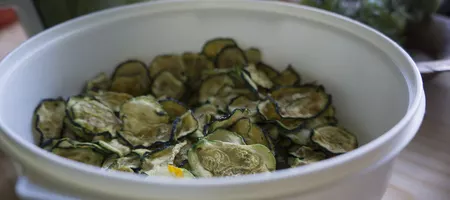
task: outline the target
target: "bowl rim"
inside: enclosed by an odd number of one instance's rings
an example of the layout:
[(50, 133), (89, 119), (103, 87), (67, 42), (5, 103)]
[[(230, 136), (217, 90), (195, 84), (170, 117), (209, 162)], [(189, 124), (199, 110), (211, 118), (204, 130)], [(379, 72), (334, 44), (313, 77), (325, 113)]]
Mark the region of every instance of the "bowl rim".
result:
[[(187, 179), (175, 181), (171, 178), (161, 177), (154, 177), (147, 179), (123, 172), (113, 172), (103, 171), (96, 167), (65, 159), (47, 152), (32, 143), (23, 140), (0, 118), (0, 141), (14, 146), (22, 151), (14, 153), (18, 157), (25, 156), (20, 154), (26, 154), (50, 163), (99, 177), (103, 176), (116, 180), (137, 182), (147, 184), (156, 184), (160, 185), (201, 187), (215, 185), (236, 185), (274, 181), (321, 171), (346, 163), (376, 149), (394, 137), (411, 119), (417, 112), (423, 93), (423, 88), (420, 74), (412, 58), (396, 43), (372, 28), (351, 19), (329, 12), (314, 8), (290, 3), (270, 1), (214, 1), (210, 2), (198, 1), (169, 0), (150, 2), (138, 3), (120, 7), (107, 9), (83, 16), (55, 26), (36, 35), (23, 43), (4, 58), (0, 63), (0, 68), (3, 72), (0, 76), (0, 89), (7, 88), (5, 84), (10, 74), (20, 66), (20, 62), (41, 49), (57, 41), (78, 31), (82, 31), (94, 27), (98, 24), (110, 23), (116, 20), (140, 15), (180, 10), (192, 9), (222, 8), (275, 12), (329, 25), (345, 31), (345, 29), (331, 23), (333, 20), (363, 32), (370, 36), (355, 35), (371, 43), (367, 38), (375, 39), (387, 47), (383, 52), (389, 50), (396, 54), (408, 68), (403, 70), (410, 70), (411, 80), (406, 80), (409, 90), (410, 100), (407, 112), (398, 123), (381, 135), (373, 140), (348, 153), (316, 163), (299, 168), (294, 168), (277, 171), (269, 174), (262, 174), (248, 175), (243, 178), (223, 178), (219, 177), (191, 180)], [(320, 16), (326, 20), (332, 21), (326, 22), (315, 19), (311, 16)], [(139, 12), (126, 12), (135, 9)], [(15, 64), (8, 68), (10, 62)], [(143, 12), (143, 7), (148, 9)], [(410, 94), (415, 94), (412, 99)], [(393, 59), (396, 56), (389, 56)], [(193, 8), (193, 4), (198, 5)], [(380, 50), (380, 46), (375, 46)]]

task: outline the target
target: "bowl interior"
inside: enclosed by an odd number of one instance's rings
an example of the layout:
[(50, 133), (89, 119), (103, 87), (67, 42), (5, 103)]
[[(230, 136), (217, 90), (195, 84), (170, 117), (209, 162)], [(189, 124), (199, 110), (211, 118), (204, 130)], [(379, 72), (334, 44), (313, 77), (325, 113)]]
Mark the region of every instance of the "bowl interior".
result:
[(112, 73), (117, 64), (127, 59), (139, 59), (148, 64), (155, 55), (188, 51), (199, 51), (206, 40), (216, 37), (233, 37), (242, 48), (255, 47), (262, 49), (264, 61), (280, 70), (291, 64), (302, 76), (304, 81), (318, 80), (333, 96), (333, 102), (337, 110), (337, 115), (341, 123), (358, 136), (361, 144), (365, 144), (383, 134), (397, 123), (406, 113), (410, 100), (408, 87), (401, 71), (388, 54), (370, 41), (370, 37), (335, 27), (329, 23), (291, 16), (280, 13), (261, 10), (242, 10), (235, 8), (215, 8), (205, 9), (197, 8), (179, 10), (173, 9), (167, 13), (163, 10), (147, 12), (143, 9), (135, 9), (136, 12), (104, 17), (100, 14), (93, 20), (80, 20), (51, 30), (28, 43), (14, 53), (1, 64), (0, 105), (0, 118), (13, 134), (17, 134), (26, 141), (34, 142), (31, 130), (33, 112), (37, 104), (44, 98), (66, 97), (79, 93), (87, 80), (102, 72)]

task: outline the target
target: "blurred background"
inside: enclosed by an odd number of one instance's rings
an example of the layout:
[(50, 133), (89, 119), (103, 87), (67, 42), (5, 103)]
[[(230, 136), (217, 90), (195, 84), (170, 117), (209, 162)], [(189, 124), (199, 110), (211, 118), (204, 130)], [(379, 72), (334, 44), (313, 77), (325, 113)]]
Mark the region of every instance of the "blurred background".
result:
[[(352, 18), (368, 25), (380, 31), (407, 49), (412, 54), (424, 54), (431, 59), (439, 59), (445, 52), (444, 48), (447, 40), (442, 33), (441, 26), (436, 26), (436, 21), (432, 14), (438, 13), (444, 16), (450, 16), (450, 1), (445, 0), (282, 0), (285, 1), (311, 6), (330, 11)], [(40, 31), (76, 17), (104, 9), (124, 5), (142, 2), (151, 0), (6, 0), (6, 4), (0, 2), (0, 28), (14, 22), (18, 16), (28, 35), (32, 35)], [(20, 12), (14, 13), (15, 10)]]

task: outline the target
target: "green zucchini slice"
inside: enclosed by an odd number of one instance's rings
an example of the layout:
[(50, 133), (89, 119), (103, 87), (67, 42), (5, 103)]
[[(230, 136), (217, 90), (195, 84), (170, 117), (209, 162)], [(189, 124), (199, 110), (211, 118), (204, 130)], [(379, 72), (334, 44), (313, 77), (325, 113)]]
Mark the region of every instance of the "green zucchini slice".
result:
[(260, 62), (256, 64), (256, 68), (260, 71), (264, 72), (269, 79), (272, 80), (273, 83), (274, 79), (280, 75), (280, 73), (272, 67), (262, 62)]
[(278, 76), (273, 79), (273, 81), (276, 85), (283, 86), (292, 86), (300, 84), (301, 79), (299, 74), (295, 71), (291, 65), (289, 65), (286, 69), (281, 72)]
[(201, 83), (202, 75), (201, 71), (202, 72), (208, 70), (214, 69), (214, 64), (204, 55), (199, 54), (195, 53), (185, 52), (182, 56), (183, 61), (186, 68), (186, 74), (189, 84), (190, 87), (194, 89), (198, 89)]
[(100, 92), (95, 92), (91, 93), (95, 99), (107, 106), (115, 112), (119, 112), (120, 110), (121, 105), (132, 98), (134, 97), (126, 93), (121, 93), (106, 91), (98, 91)]
[(185, 75), (185, 69), (186, 71), (182, 57), (179, 55), (161, 55), (154, 58), (151, 63), (148, 70), (151, 78), (154, 79), (163, 71), (167, 71), (171, 73), (174, 77), (183, 83), (188, 79)]
[(207, 102), (210, 97), (215, 97), (213, 96), (217, 95), (221, 88), (227, 85), (228, 86), (234, 87), (234, 83), (232, 79), (227, 75), (225, 74), (226, 75), (221, 75), (213, 76), (205, 80), (201, 85), (199, 91), (199, 97), (198, 102), (203, 103)]
[(91, 80), (88, 81), (85, 87), (85, 92), (92, 91), (99, 91), (103, 90), (104, 91), (109, 90), (109, 89), (111, 86), (111, 82), (110, 78), (105, 74), (107, 73), (101, 73), (99, 74)]
[(227, 68), (242, 68), (247, 65), (247, 60), (245, 54), (239, 47), (235, 46), (227, 46), (221, 50), (217, 56), (215, 62), (215, 66), (220, 69)]
[(275, 85), (273, 83), (264, 71), (260, 71), (255, 65), (251, 64), (244, 68), (245, 71), (249, 74), (252, 81), (257, 85), (263, 88), (270, 89)]
[(107, 134), (111, 136), (111, 137), (115, 137), (117, 131), (120, 127), (120, 120), (115, 116), (114, 112), (110, 108), (96, 100), (92, 98), (88, 97), (80, 97), (75, 96), (68, 99), (66, 112), (68, 113), (68, 118), (73, 125), (78, 128), (73, 131), (79, 132), (76, 134), (81, 136), (85, 135), (90, 136), (103, 135)]
[(39, 104), (35, 111), (35, 127), (40, 136), (39, 145), (41, 145), (49, 140), (53, 139), (60, 138), (64, 125), (64, 120), (66, 113), (65, 114), (66, 105), (63, 99), (45, 99)]
[(259, 173), (268, 172), (272, 171), (276, 169), (276, 161), (273, 155), (269, 149), (263, 145), (258, 144), (250, 145), (242, 145), (218, 141), (201, 140), (196, 144), (193, 147), (188, 153), (188, 160), (194, 174), (198, 177), (212, 177), (235, 176)]
[(320, 87), (306, 85), (299, 87), (288, 87), (280, 88), (270, 93), (275, 102), (278, 114), (283, 118), (289, 118), (310, 119), (315, 117), (319, 115), (328, 108), (331, 102), (331, 96), (325, 93), (323, 87), (319, 86)]
[(311, 137), (311, 140), (322, 148), (331, 153), (336, 154), (340, 154), (348, 152), (357, 148), (358, 144), (356, 136), (349, 132), (343, 128), (335, 126), (324, 126), (313, 129), (313, 133)]
[(311, 144), (311, 140), (312, 130), (310, 129), (301, 129), (299, 130), (285, 134), (282, 135), (288, 138), (294, 143), (300, 145), (307, 145)]
[(183, 83), (179, 80), (171, 73), (168, 71), (162, 71), (162, 72), (156, 75), (152, 85), (151, 88), (152, 92), (157, 98), (161, 97), (170, 98), (180, 99), (183, 95), (186, 89)]
[(215, 140), (219, 141), (226, 142), (243, 145), (246, 145), (243, 138), (239, 135), (233, 132), (229, 131), (225, 129), (218, 129), (204, 137), (204, 139), (212, 141)]
[(253, 101), (248, 98), (249, 97), (243, 96), (239, 96), (235, 98), (231, 100), (231, 101), (227, 108), (228, 112), (232, 112), (236, 109), (248, 109), (249, 111), (249, 115), (252, 116), (258, 113), (257, 108), (259, 101)]
[(159, 103), (162, 107), (168, 114), (170, 118), (170, 121), (172, 121), (179, 117), (188, 111), (188, 108), (181, 102), (175, 99), (169, 98), (165, 99), (163, 99), (158, 101)]
[(203, 45), (202, 49), (202, 53), (208, 57), (209, 59), (214, 60), (219, 52), (225, 47), (228, 46), (234, 46), (238, 44), (232, 39), (230, 38), (215, 38), (208, 41)]
[(258, 63), (262, 61), (262, 55), (260, 50), (256, 48), (252, 47), (252, 48), (247, 49), (245, 52), (246, 57), (249, 63), (253, 63), (254, 64)]
[(102, 140), (98, 141), (98, 145), (109, 151), (110, 151), (116, 154), (120, 157), (122, 157), (130, 153), (130, 151), (131, 151), (129, 147), (124, 145), (120, 143), (118, 139), (113, 139), (109, 141), (104, 141)]
[(199, 124), (197, 120), (194, 116), (191, 110), (189, 110), (181, 116), (179, 117), (173, 122), (172, 135), (176, 141), (183, 137), (184, 137), (195, 132), (198, 128)]
[(221, 128), (227, 128), (231, 126), (236, 122), (242, 118), (250, 116), (249, 115), (249, 111), (246, 109), (235, 109), (234, 112), (227, 116), (212, 122), (208, 126), (208, 132), (213, 132), (218, 129)]
[(289, 152), (290, 156), (288, 160), (289, 165), (292, 167), (296, 167), (305, 165), (320, 161), (326, 159), (326, 155), (324, 153), (319, 151), (315, 151), (311, 148), (306, 146), (294, 146), (289, 149)]
[(150, 90), (150, 84), (145, 79), (140, 76), (121, 76), (116, 78), (112, 81), (112, 83), (110, 89), (110, 91), (121, 93), (125, 93), (129, 94), (133, 96), (138, 96), (147, 94)]
[(75, 141), (68, 139), (61, 139), (55, 144), (51, 150), (51, 152), (59, 156), (72, 160), (76, 161), (95, 166), (100, 166), (105, 158), (106, 151), (97, 145), (90, 143), (83, 143)]

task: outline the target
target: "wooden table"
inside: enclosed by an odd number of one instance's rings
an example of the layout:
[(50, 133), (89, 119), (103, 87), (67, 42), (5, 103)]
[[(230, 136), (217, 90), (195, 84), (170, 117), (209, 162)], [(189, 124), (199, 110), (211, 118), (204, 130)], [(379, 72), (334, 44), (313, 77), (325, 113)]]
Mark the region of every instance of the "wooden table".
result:
[[(383, 200), (450, 200), (450, 105), (450, 73), (442, 73), (432, 79), (425, 82), (425, 88), (427, 100), (427, 112), (421, 129), (414, 139), (400, 155), (394, 167), (393, 175), (389, 187)], [(1, 200), (17, 199), (14, 193), (15, 175), (10, 162), (4, 155), (0, 153), (0, 190)], [(7, 29), (0, 31), (0, 58), (13, 48), (19, 44), (25, 39), (25, 35), (18, 24), (14, 24)]]

